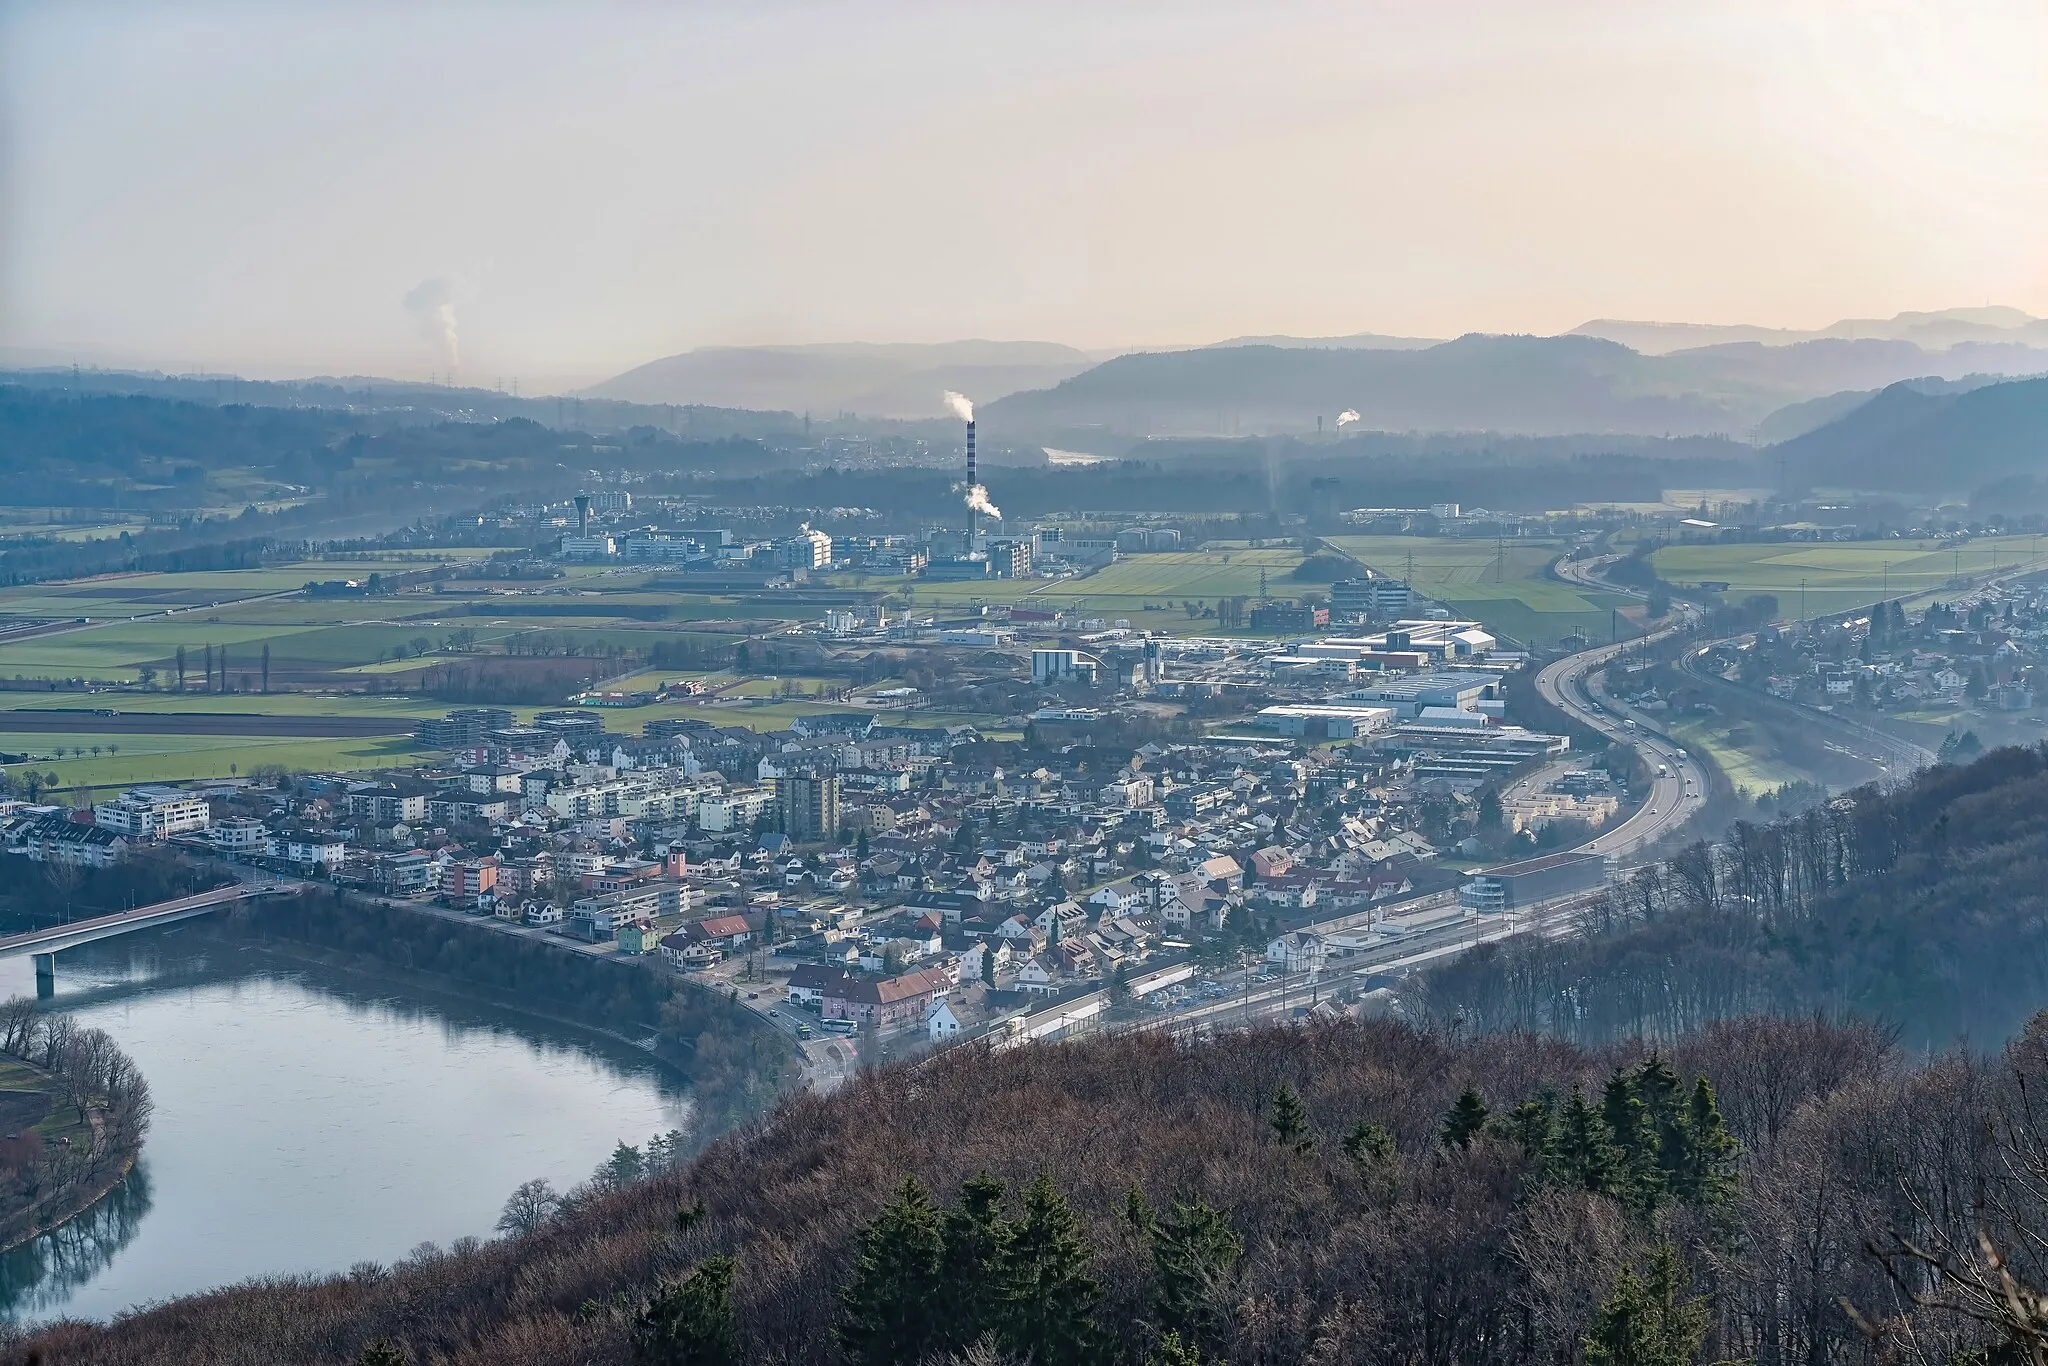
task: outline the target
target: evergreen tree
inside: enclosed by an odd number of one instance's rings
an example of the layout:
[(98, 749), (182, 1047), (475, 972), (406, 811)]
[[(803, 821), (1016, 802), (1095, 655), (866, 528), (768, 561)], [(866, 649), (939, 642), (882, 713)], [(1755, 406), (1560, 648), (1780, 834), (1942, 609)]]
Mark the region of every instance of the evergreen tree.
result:
[(385, 1338), (379, 1338), (365, 1346), (356, 1359), (356, 1366), (409, 1366), (409, 1360), (404, 1351)]
[(1342, 1141), (1342, 1148), (1348, 1158), (1362, 1170), (1377, 1167), (1391, 1161), (1396, 1151), (1394, 1140), (1390, 1131), (1382, 1124), (1361, 1118)]
[(1141, 1237), (1151, 1238), (1156, 1231), (1157, 1219), (1156, 1212), (1140, 1187), (1134, 1181), (1128, 1189), (1122, 1216), (1126, 1225)]
[(1726, 1128), (1710, 1083), (1704, 1075), (1697, 1078), (1686, 1112), (1684, 1124), (1685, 1145), (1678, 1164), (1674, 1188), (1681, 1198), (1691, 1203), (1710, 1208), (1725, 1205), (1733, 1198), (1737, 1185), (1735, 1166), (1740, 1154), (1740, 1143)]
[(1553, 1148), (1556, 1128), (1556, 1100), (1554, 1094), (1546, 1090), (1540, 1097), (1520, 1103), (1509, 1115), (1504, 1126), (1507, 1133), (1529, 1158), (1541, 1158)]
[(853, 1361), (873, 1366), (896, 1362), (916, 1366), (933, 1347), (938, 1323), (932, 1310), (940, 1295), (943, 1240), (940, 1213), (921, 1184), (913, 1177), (905, 1179), (894, 1200), (866, 1227), (851, 1280), (841, 1296), (847, 1315), (838, 1330), (839, 1342)]
[(1160, 1326), (1193, 1348), (1217, 1341), (1228, 1318), (1233, 1273), (1243, 1254), (1243, 1243), (1221, 1213), (1198, 1198), (1188, 1201), (1176, 1200), (1165, 1217), (1159, 1220), (1152, 1243), (1157, 1285), (1156, 1306)]
[(1315, 1142), (1305, 1107), (1291, 1085), (1283, 1082), (1274, 1096), (1269, 1121), (1279, 1143), (1302, 1155), (1312, 1151)]
[(1633, 1074), (1634, 1089), (1648, 1113), (1656, 1131), (1658, 1147), (1657, 1163), (1665, 1190), (1675, 1189), (1677, 1172), (1687, 1141), (1684, 1090), (1677, 1076), (1659, 1054), (1653, 1053)]
[(737, 1263), (729, 1256), (714, 1256), (699, 1264), (689, 1275), (660, 1289), (644, 1306), (632, 1336), (634, 1366), (723, 1366), (740, 1361), (731, 1291)]
[(1613, 1145), (1601, 1116), (1587, 1104), (1581, 1088), (1575, 1085), (1563, 1109), (1557, 1128), (1555, 1155), (1564, 1178), (1570, 1184), (1597, 1194), (1617, 1195), (1621, 1176), (1621, 1160)]
[(1001, 1216), (1006, 1189), (1003, 1182), (983, 1172), (967, 1180), (955, 1202), (942, 1215), (942, 1282), (946, 1293), (933, 1306), (940, 1318), (939, 1342), (945, 1349), (959, 1352), (994, 1328), (1002, 1259), (1008, 1229)]
[(1479, 1092), (1469, 1083), (1463, 1089), (1458, 1099), (1444, 1120), (1441, 1132), (1441, 1142), (1448, 1148), (1467, 1149), (1474, 1138), (1481, 1133), (1490, 1112)]
[(1703, 1298), (1681, 1298), (1689, 1280), (1676, 1248), (1664, 1242), (1653, 1251), (1647, 1277), (1639, 1277), (1632, 1269), (1624, 1268), (1607, 1300), (1601, 1304), (1590, 1332), (1582, 1339), (1587, 1366), (1692, 1366), (1708, 1329), (1708, 1311)]
[(1010, 1224), (1003, 1244), (998, 1280), (1000, 1295), (996, 1316), (1002, 1346), (1040, 1366), (1073, 1366), (1093, 1359), (1099, 1333), (1093, 1317), (1100, 1287), (1088, 1270), (1093, 1254), (1076, 1216), (1048, 1177), (1042, 1174), (1023, 1192), (1021, 1217)]
[(1185, 1344), (1177, 1333), (1169, 1331), (1165, 1333), (1147, 1361), (1147, 1366), (1201, 1366), (1202, 1359), (1198, 1351)]
[(1612, 1193), (1632, 1208), (1642, 1212), (1652, 1211), (1663, 1193), (1663, 1178), (1660, 1163), (1661, 1145), (1655, 1122), (1628, 1075), (1616, 1070), (1603, 1091), (1600, 1118), (1619, 1158), (1616, 1187)]

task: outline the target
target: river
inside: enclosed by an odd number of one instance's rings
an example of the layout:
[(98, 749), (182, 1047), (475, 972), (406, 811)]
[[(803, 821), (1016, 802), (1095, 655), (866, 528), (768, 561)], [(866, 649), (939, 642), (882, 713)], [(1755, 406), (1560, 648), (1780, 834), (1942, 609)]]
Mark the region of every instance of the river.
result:
[[(156, 1111), (137, 1169), (84, 1218), (0, 1256), (0, 1317), (32, 1322), (61, 1317), (106, 1319), (132, 1306), (262, 1275), (342, 1271), (359, 1262), (392, 1263), (422, 1243), (488, 1236), (506, 1197), (523, 1180), (544, 1176), (562, 1190), (585, 1178), (622, 1141), (634, 1144), (689, 1123), (687, 1093), (677, 1078), (632, 1047), (562, 1025), (225, 944), (190, 926), (172, 926), (70, 951), (58, 958), (56, 1006), (109, 1033), (135, 1060), (151, 1087)], [(0, 959), (0, 997), (34, 991), (30, 959)]]

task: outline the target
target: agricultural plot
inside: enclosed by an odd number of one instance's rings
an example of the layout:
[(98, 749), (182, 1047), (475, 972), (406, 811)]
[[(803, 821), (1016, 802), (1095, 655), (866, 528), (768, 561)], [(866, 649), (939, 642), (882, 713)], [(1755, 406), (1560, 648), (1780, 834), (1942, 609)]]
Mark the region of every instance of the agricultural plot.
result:
[(1416, 591), (1516, 642), (1533, 647), (1548, 647), (1577, 634), (1596, 641), (1637, 633), (1636, 625), (1616, 610), (1636, 606), (1635, 600), (1621, 595), (1586, 591), (1548, 576), (1547, 567), (1567, 546), (1554, 540), (1515, 539), (1497, 548), (1493, 541), (1421, 537), (1357, 536), (1329, 538), (1330, 543), (1375, 571), (1399, 578), (1412, 574)]
[[(1134, 626), (1190, 632), (1205, 629), (1179, 605), (1184, 602), (1202, 603), (1212, 609), (1219, 598), (1258, 595), (1262, 569), (1271, 597), (1292, 597), (1321, 586), (1290, 578), (1304, 556), (1292, 548), (1251, 549), (1241, 545), (1208, 547), (1200, 551), (1138, 554), (1089, 574), (1053, 582), (992, 580), (961, 583), (910, 583), (912, 609), (943, 611), (985, 603), (1065, 611), (1072, 615), (1130, 620)], [(864, 585), (886, 587), (906, 581), (871, 579)]]
[(1652, 554), (1652, 564), (1663, 579), (1683, 587), (1705, 582), (1727, 582), (1726, 598), (1733, 601), (1761, 593), (1778, 597), (1781, 616), (1799, 617), (1803, 583), (1807, 617), (1850, 611), (1880, 600), (1938, 597), (1959, 587), (1959, 582), (2024, 567), (2048, 568), (2039, 536), (1978, 537), (1960, 545), (1946, 546), (1934, 539), (1825, 543), (1793, 543), (1666, 546)]
[[(352, 771), (409, 764), (418, 758), (408, 735), (330, 740), (300, 738), (159, 736), (127, 735), (115, 737), (113, 750), (93, 755), (94, 737), (79, 735), (57, 755), (53, 736), (0, 734), (0, 750), (48, 757), (28, 760), (37, 770), (57, 773), (59, 788), (109, 788), (136, 784), (246, 775), (260, 765), (278, 765), (290, 771)], [(72, 751), (79, 746), (85, 749), (83, 757)], [(107, 736), (96, 741), (105, 746)]]

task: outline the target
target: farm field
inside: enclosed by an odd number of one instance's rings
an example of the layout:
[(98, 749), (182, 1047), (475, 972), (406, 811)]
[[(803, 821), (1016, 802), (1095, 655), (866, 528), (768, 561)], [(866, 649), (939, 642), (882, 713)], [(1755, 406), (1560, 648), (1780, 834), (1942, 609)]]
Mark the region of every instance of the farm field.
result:
[(1653, 553), (1652, 564), (1663, 579), (1683, 587), (1703, 582), (1728, 582), (1724, 597), (1733, 602), (1757, 593), (1777, 596), (1782, 617), (1799, 617), (1802, 580), (1805, 584), (1805, 611), (1808, 617), (1850, 611), (1883, 599), (1936, 597), (1950, 590), (1953, 576), (1973, 578), (2026, 565), (2048, 567), (2039, 536), (1978, 537), (1951, 549), (1934, 540), (1704, 545), (1669, 545)]
[(113, 788), (140, 783), (245, 775), (260, 765), (278, 765), (290, 771), (351, 771), (399, 765), (415, 761), (416, 753), (408, 735), (331, 740), (298, 738), (144, 735), (111, 736), (115, 750), (95, 756), (91, 751), (95, 742), (104, 746), (111, 737), (80, 734), (68, 738), (58, 734), (11, 734), (0, 730), (0, 749), (31, 756), (26, 762), (43, 771), (58, 774), (57, 789)]
[(1638, 631), (1626, 614), (1616, 620), (1613, 609), (1636, 606), (1635, 600), (1621, 595), (1585, 591), (1547, 576), (1547, 565), (1568, 546), (1548, 538), (1507, 540), (1503, 556), (1492, 541), (1400, 536), (1353, 536), (1325, 538), (1334, 546), (1378, 572), (1397, 577), (1407, 577), (1412, 556), (1414, 589), (1524, 646), (1548, 647), (1578, 632), (1595, 641), (1607, 640), (1617, 627), (1624, 638)]
[(853, 580), (863, 587), (908, 588), (913, 611), (944, 612), (982, 604), (1023, 606), (1109, 620), (1128, 619), (1136, 628), (1155, 628), (1187, 633), (1214, 629), (1214, 618), (1190, 618), (1179, 604), (1188, 600), (1213, 606), (1218, 598), (1258, 595), (1263, 568), (1270, 596), (1287, 599), (1325, 586), (1293, 580), (1291, 574), (1304, 558), (1298, 550), (1286, 547), (1251, 548), (1224, 544), (1197, 551), (1150, 553), (1130, 556), (1093, 573), (1063, 580), (984, 581), (941, 583), (875, 578)]

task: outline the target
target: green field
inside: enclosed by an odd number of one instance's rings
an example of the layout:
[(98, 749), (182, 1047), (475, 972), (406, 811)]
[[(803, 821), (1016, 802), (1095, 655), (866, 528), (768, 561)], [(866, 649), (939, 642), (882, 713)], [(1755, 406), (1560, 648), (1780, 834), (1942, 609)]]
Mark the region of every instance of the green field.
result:
[(1260, 591), (1262, 569), (1270, 596), (1289, 599), (1327, 586), (1293, 580), (1291, 573), (1304, 559), (1300, 551), (1287, 547), (1251, 547), (1216, 543), (1197, 551), (1150, 553), (1129, 556), (1093, 573), (1056, 581), (1035, 580), (932, 583), (895, 578), (865, 577), (840, 580), (851, 585), (908, 593), (913, 611), (943, 613), (984, 604), (1022, 606), (1085, 618), (1128, 619), (1135, 628), (1163, 629), (1184, 634), (1215, 630), (1214, 618), (1189, 618), (1181, 603), (1193, 602), (1213, 608), (1219, 597), (1255, 597)]
[(1800, 618), (1803, 582), (1805, 615), (1810, 617), (1850, 611), (1882, 599), (1928, 597), (1954, 591), (1956, 575), (1968, 579), (2025, 566), (2048, 567), (2039, 536), (1980, 537), (1948, 549), (1935, 540), (1705, 545), (1670, 545), (1650, 557), (1660, 577), (1683, 587), (1703, 582), (1727, 582), (1730, 586), (1723, 596), (1730, 602), (1761, 593), (1778, 597), (1781, 617)]
[[(414, 763), (418, 757), (408, 736), (333, 739), (207, 736), (9, 734), (0, 730), (0, 748), (50, 757), (60, 740), (68, 751), (62, 756), (30, 759), (29, 767), (57, 774), (59, 788), (111, 788), (143, 783), (245, 775), (260, 765), (278, 765), (290, 771), (354, 771)], [(113, 741), (118, 751), (95, 757), (90, 753), (91, 745)], [(73, 744), (88, 751), (82, 759), (67, 753)]]
[(1621, 595), (1585, 591), (1547, 576), (1547, 566), (1568, 547), (1562, 542), (1545, 539), (1511, 539), (1498, 550), (1493, 541), (1401, 536), (1327, 537), (1329, 543), (1376, 571), (1396, 577), (1412, 576), (1415, 590), (1525, 646), (1548, 647), (1578, 632), (1595, 641), (1607, 640), (1614, 630), (1626, 637), (1637, 630), (1627, 616), (1616, 617), (1613, 609), (1635, 607), (1635, 600)]
[(1733, 729), (1716, 717), (1682, 720), (1670, 725), (1670, 733), (1688, 746), (1707, 753), (1736, 789), (1743, 789), (1754, 795), (1773, 790), (1788, 783), (1813, 780), (1813, 776), (1776, 756), (1767, 738), (1761, 738), (1759, 732), (1738, 723)]

